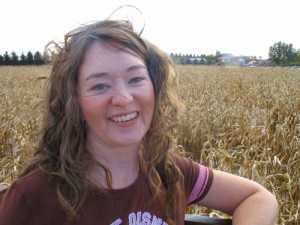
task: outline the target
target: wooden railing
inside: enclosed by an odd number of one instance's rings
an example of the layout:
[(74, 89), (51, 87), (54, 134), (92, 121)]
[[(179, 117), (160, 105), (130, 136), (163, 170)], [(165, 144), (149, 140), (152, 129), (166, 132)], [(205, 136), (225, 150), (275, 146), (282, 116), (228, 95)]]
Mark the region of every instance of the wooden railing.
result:
[(185, 225), (232, 225), (232, 221), (229, 219), (216, 218), (205, 216), (196, 215), (186, 214), (185, 217)]

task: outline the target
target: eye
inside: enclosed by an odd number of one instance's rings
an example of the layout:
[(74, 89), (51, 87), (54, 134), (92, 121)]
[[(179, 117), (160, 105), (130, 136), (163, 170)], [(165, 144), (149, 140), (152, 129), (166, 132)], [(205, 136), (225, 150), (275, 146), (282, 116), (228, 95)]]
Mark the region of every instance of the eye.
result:
[(92, 90), (103, 90), (109, 87), (108, 86), (108, 85), (101, 83), (97, 84), (92, 87)]
[(143, 80), (145, 79), (142, 77), (135, 77), (129, 80), (131, 81), (128, 83), (137, 83), (142, 81)]

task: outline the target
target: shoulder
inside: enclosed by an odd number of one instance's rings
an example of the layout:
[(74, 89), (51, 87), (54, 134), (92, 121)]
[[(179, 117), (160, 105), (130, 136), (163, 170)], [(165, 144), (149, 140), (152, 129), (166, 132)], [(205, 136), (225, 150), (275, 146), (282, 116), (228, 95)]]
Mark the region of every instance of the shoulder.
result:
[(184, 184), (186, 192), (187, 197), (188, 195), (187, 203), (190, 204), (200, 200), (201, 199), (206, 195), (211, 186), (213, 178), (213, 170), (192, 160), (192, 159), (177, 155), (173, 155), (174, 161), (175, 163), (179, 168), (183, 176)]
[(184, 176), (187, 175), (191, 175), (191, 173), (195, 174), (197, 176), (198, 173), (199, 175), (200, 165), (200, 164), (196, 162), (189, 158), (175, 154), (171, 156), (173, 157), (175, 163), (178, 167)]
[(175, 162), (179, 167), (181, 165), (184, 166), (190, 165), (193, 164), (197, 163), (190, 158), (176, 154), (172, 154), (172, 156)]
[(45, 179), (47, 175), (46, 174), (46, 173), (39, 168), (32, 170), (31, 172), (24, 176), (16, 180), (14, 183), (23, 184), (25, 184), (29, 182), (38, 181)]
[(37, 199), (42, 200), (41, 196), (45, 196), (49, 197), (57, 195), (56, 194), (56, 188), (54, 182), (51, 182), (50, 178), (40, 169), (36, 169), (31, 172), (23, 177), (18, 179), (13, 182), (6, 192), (4, 196), (4, 200), (6, 198), (21, 198), (27, 201), (27, 202), (37, 200)]
[(47, 174), (40, 169), (35, 169), (33, 171), (21, 178), (20, 178), (13, 183), (12, 186), (13, 188), (13, 186), (19, 189), (23, 192), (28, 193), (33, 192), (37, 192), (41, 190), (45, 190), (44, 191), (52, 187), (54, 187), (54, 183), (52, 182), (51, 181), (49, 176), (47, 176)]
[[(0, 224), (14, 224), (18, 225), (25, 224), (45, 224), (44, 222), (46, 218), (50, 221), (61, 221), (61, 208), (57, 197), (56, 188), (56, 184), (50, 180), (46, 173), (39, 169), (35, 169), (27, 175), (13, 182), (4, 195), (0, 203)], [(48, 224), (59, 224), (49, 222)]]

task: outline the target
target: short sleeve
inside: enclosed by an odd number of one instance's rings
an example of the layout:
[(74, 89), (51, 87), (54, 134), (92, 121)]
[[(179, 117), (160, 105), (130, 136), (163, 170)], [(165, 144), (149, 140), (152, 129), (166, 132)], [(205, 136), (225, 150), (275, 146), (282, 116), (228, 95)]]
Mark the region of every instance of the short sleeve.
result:
[(175, 160), (177, 164), (183, 175), (184, 183), (184, 187), (186, 199), (186, 203), (187, 205), (192, 204), (198, 202), (203, 198), (205, 197), (211, 186), (213, 178), (213, 170), (192, 160), (191, 159), (179, 156), (175, 156)]
[(187, 204), (191, 204), (197, 202), (198, 202), (206, 195), (210, 188), (212, 181), (213, 176), (212, 171), (212, 170), (207, 167), (204, 166), (199, 164), (199, 174), (196, 182), (192, 190), (187, 199)]
[(0, 203), (0, 224), (7, 225), (21, 225), (26, 224), (30, 225), (34, 224), (32, 214), (30, 209), (22, 193), (18, 188), (17, 184), (13, 183), (9, 189), (7, 190)]

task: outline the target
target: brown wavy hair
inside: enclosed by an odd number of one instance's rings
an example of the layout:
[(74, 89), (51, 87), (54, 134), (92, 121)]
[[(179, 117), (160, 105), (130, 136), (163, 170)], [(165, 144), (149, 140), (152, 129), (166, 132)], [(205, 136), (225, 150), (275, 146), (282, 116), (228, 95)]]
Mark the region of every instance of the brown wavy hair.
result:
[[(143, 148), (142, 160), (145, 161), (149, 184), (156, 194), (161, 193), (164, 188), (164, 197), (165, 215), (169, 224), (174, 224), (180, 189), (178, 184), (181, 174), (172, 158), (173, 149), (172, 144), (174, 128), (178, 125), (181, 105), (174, 88), (176, 84), (176, 68), (169, 56), (134, 32), (130, 23), (126, 21), (120, 21), (104, 20), (81, 28), (70, 34), (65, 46), (61, 48), (56, 57), (49, 79), (46, 100), (46, 111), (40, 140), (38, 144), (34, 159), (20, 176), (23, 176), (35, 168), (40, 168), (49, 174), (57, 184), (57, 191), (60, 203), (70, 218), (76, 217), (92, 186), (87, 177), (87, 172), (93, 159), (86, 149), (86, 130), (78, 100), (77, 85), (81, 62), (87, 48), (96, 41), (115, 42), (131, 50), (144, 61), (147, 68), (154, 88), (155, 100), (155, 107), (151, 125), (142, 142)], [(107, 175), (107, 183), (110, 184), (109, 171), (102, 166)]]

